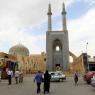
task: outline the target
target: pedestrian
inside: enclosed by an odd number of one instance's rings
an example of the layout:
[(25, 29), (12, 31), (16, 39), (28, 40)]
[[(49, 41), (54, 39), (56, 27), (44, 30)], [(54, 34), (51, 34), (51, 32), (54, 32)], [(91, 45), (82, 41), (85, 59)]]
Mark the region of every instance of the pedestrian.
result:
[(11, 85), (12, 81), (13, 72), (10, 68), (7, 70), (8, 80), (8, 84)]
[(75, 86), (78, 85), (78, 73), (76, 71), (74, 74), (74, 78)]
[(35, 82), (36, 80), (37, 88), (37, 93), (40, 93), (41, 90), (40, 89), (41, 84), (43, 79), (42, 74), (40, 71), (38, 71), (35, 76), (34, 81)]
[(1, 73), (2, 73), (0, 69), (0, 83), (1, 81)]
[(18, 68), (15, 72), (15, 79), (17, 85), (18, 83), (19, 75), (19, 71)]
[(47, 69), (44, 75), (44, 95), (47, 91), (48, 94), (50, 91), (50, 82), (51, 76), (48, 72), (48, 71)]
[(19, 71), (19, 83), (23, 83), (23, 72), (21, 71)]

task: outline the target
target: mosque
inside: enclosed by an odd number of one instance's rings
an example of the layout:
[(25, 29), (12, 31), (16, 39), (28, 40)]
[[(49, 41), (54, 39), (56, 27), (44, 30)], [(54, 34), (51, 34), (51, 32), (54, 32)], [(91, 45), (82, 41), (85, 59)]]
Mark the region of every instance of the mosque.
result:
[[(51, 9), (51, 4), (49, 4), (48, 13), (47, 12), (48, 18), (48, 31), (46, 33), (46, 52), (47, 53), (43, 52), (40, 54), (31, 54), (29, 53), (29, 49), (25, 46), (21, 44), (17, 44), (17, 45), (11, 47), (9, 50), (8, 54), (3, 52), (0, 52), (0, 68), (5, 66), (6, 67), (5, 61), (5, 57), (6, 55), (9, 59), (18, 64), (18, 68), (26, 74), (28, 73), (32, 73), (30, 74), (37, 72), (39, 70), (43, 72), (47, 69), (46, 68), (51, 71), (52, 70), (59, 70), (61, 69), (56, 67), (61, 67), (62, 72), (63, 71), (66, 71), (70, 73), (75, 73), (73, 72), (78, 71), (80, 73), (84, 73), (88, 68), (88, 64), (89, 62), (89, 66), (92, 70), (94, 68), (95, 70), (95, 56), (92, 61), (90, 59), (92, 58), (87, 59), (88, 57), (89, 56), (85, 53), (83, 53), (78, 57), (70, 51), (69, 50), (69, 46), (68, 33), (66, 23), (66, 15), (65, 4), (63, 4), (62, 17), (62, 27), (63, 25), (62, 31), (52, 31), (52, 23), (51, 18), (52, 14)], [(73, 60), (72, 62), (69, 62), (69, 57), (71, 56)], [(91, 64), (91, 68), (90, 66)]]

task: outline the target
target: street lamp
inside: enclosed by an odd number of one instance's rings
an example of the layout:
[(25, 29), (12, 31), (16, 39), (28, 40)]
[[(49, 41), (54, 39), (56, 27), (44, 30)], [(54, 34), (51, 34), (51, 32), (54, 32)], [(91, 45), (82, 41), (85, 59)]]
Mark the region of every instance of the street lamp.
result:
[(88, 58), (88, 41), (86, 44), (86, 48), (87, 60), (87, 68), (89, 71), (89, 67)]
[(87, 54), (88, 45), (88, 41), (86, 44), (86, 52)]

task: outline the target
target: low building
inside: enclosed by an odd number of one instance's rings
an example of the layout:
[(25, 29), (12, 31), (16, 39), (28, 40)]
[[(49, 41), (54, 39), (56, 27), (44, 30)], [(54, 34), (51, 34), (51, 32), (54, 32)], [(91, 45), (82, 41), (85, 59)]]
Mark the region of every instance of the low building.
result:
[(82, 73), (82, 75), (85, 71), (83, 59), (83, 55), (81, 55), (74, 60), (72, 61), (74, 62), (70, 63), (70, 72), (73, 73), (77, 71), (78, 73)]
[(88, 54), (88, 57), (86, 53), (82, 53), (81, 55), (74, 60), (73, 61), (70, 65), (70, 69), (71, 73), (73, 73), (77, 71), (78, 73), (83, 74), (88, 71), (95, 71), (95, 58), (93, 57), (92, 59)]
[(26, 74), (33, 73), (34, 73), (38, 71), (39, 70), (43, 72), (45, 71), (46, 67), (46, 55), (43, 51), (41, 54), (33, 54), (29, 55), (29, 51), (28, 48), (21, 44), (16, 44), (18, 45), (13, 46), (9, 49), (9, 53), (8, 54), (6, 53), (0, 52), (0, 59), (3, 60), (3, 61), (0, 61), (0, 64), (4, 66), (5, 62), (4, 61), (6, 59), (4, 59), (6, 55), (10, 60), (16, 61), (14, 62), (17, 62), (19, 70), (24, 71), (22, 72)]
[(30, 55), (30, 59), (32, 63), (32, 67), (33, 69), (31, 70), (35, 72), (39, 70), (43, 72), (46, 70), (46, 55), (43, 51), (41, 54), (34, 54)]

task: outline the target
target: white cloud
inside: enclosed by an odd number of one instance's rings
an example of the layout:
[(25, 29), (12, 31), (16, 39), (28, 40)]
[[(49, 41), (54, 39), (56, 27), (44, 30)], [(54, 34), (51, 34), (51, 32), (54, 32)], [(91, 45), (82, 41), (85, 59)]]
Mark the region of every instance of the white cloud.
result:
[(88, 48), (87, 52), (92, 55), (95, 55), (95, 44), (94, 46), (95, 40), (95, 8), (93, 8), (89, 10), (88, 13), (87, 13), (83, 16), (77, 19), (70, 21), (69, 22), (68, 26), (70, 42), (70, 48), (74, 53), (79, 54), (83, 51), (84, 52), (86, 52), (86, 44), (88, 41)]
[[(45, 34), (39, 35), (37, 36), (29, 35), (29, 33), (25, 32), (25, 29), (31, 27), (38, 25), (42, 22), (47, 20), (47, 16), (48, 4), (49, 0), (33, 0), (35, 1), (29, 0), (0, 0), (0, 51), (1, 51), (5, 50), (3, 49), (6, 44), (7, 44), (8, 47), (6, 48), (8, 49), (13, 45), (14, 45), (20, 42), (21, 43), (28, 47), (31, 53), (36, 52), (36, 53), (42, 51), (44, 46), (43, 45), (40, 49), (37, 45), (38, 42), (39, 44), (39, 41), (43, 41), (44, 42), (45, 40)], [(64, 0), (58, 1), (60, 0), (51, 0), (52, 6), (52, 10), (54, 14), (55, 14), (59, 13), (59, 9), (61, 13), (62, 9), (62, 3)], [(66, 6), (70, 4), (72, 0), (68, 0), (70, 1), (66, 1)], [(6, 52), (8, 52), (8, 50), (3, 51)], [(42, 44), (46, 45), (44, 43)], [(33, 31), (28, 31), (31, 32)], [(61, 6), (59, 6), (60, 4)]]
[[(16, 25), (22, 26), (25, 25), (25, 26), (30, 25), (34, 25), (40, 22), (45, 19), (46, 19), (47, 15), (46, 16), (48, 8), (48, 4), (49, 0), (33, 0), (35, 1), (29, 0), (2, 0), (4, 1), (0, 0), (0, 11), (1, 17), (0, 17), (2, 21), (2, 18), (6, 18), (8, 16), (12, 19), (16, 19), (16, 23), (17, 21)], [(55, 15), (56, 14), (62, 11), (62, 3), (64, 1), (65, 1), (67, 6), (68, 5), (74, 0), (59, 0), (61, 1), (57, 0), (51, 0), (52, 6), (52, 11)], [(59, 6), (60, 4), (61, 6)]]

